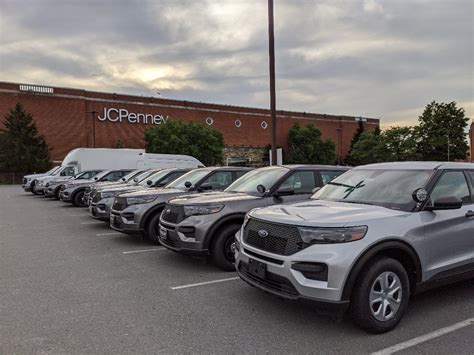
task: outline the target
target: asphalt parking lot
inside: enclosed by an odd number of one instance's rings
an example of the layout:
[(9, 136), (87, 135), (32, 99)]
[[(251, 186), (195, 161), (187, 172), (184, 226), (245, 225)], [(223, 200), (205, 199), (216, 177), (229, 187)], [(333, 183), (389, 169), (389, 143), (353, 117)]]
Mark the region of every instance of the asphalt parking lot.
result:
[(370, 353), (385, 350), (390, 353), (469, 354), (474, 354), (474, 280), (450, 286), (414, 298), (404, 319), (397, 329), (384, 335), (370, 335), (358, 329), (348, 320), (338, 322), (317, 313), (309, 306), (283, 301), (253, 288), (236, 278), (236, 274), (223, 272), (199, 260), (177, 255), (158, 246), (112, 231), (106, 224), (90, 219), (87, 209), (76, 208), (64, 203), (23, 192), (19, 186), (0, 186), (0, 353), (232, 353)]

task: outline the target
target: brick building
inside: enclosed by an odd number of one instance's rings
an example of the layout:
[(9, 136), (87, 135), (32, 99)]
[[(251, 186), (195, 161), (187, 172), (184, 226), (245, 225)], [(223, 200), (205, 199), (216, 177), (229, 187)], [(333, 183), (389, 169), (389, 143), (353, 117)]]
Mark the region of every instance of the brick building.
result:
[[(69, 151), (78, 147), (115, 147), (119, 141), (127, 148), (144, 148), (144, 128), (165, 123), (169, 117), (206, 124), (221, 131), (224, 136), (226, 158), (235, 159), (245, 158), (256, 164), (264, 159), (266, 148), (271, 142), (271, 119), (269, 110), (245, 107), (204, 103), (149, 97), (87, 91), (78, 89), (39, 86), (14, 83), (0, 82), (0, 118), (4, 116), (19, 101), (33, 117), (41, 134), (52, 149), (51, 154), (53, 160), (62, 160)], [(320, 114), (301, 112), (277, 111), (277, 144), (285, 150), (287, 146), (287, 132), (292, 125), (297, 122), (301, 125), (313, 124), (321, 130), (323, 139), (332, 139), (336, 144), (338, 156), (345, 158), (350, 148), (350, 142), (358, 126), (357, 117)], [(379, 125), (379, 119), (363, 119), (367, 129), (372, 130)]]

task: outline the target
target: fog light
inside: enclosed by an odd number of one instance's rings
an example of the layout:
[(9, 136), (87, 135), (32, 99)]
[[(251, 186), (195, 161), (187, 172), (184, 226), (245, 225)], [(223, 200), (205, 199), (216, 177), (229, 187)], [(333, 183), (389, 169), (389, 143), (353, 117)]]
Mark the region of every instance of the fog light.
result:
[(291, 268), (302, 273), (305, 278), (321, 281), (328, 281), (328, 269), (326, 264), (320, 263), (300, 262), (298, 263), (292, 264)]

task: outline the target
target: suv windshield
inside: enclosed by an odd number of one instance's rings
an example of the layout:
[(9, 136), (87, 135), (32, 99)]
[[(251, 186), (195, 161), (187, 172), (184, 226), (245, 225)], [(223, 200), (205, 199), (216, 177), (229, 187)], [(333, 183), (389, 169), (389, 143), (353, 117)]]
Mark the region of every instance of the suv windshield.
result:
[(312, 199), (365, 204), (371, 204), (399, 210), (410, 211), (415, 207), (415, 202), (412, 197), (413, 191), (426, 185), (433, 172), (432, 170), (393, 170), (371, 169), (356, 169), (347, 172), (329, 183), (311, 197)]
[(185, 185), (185, 183), (189, 181), (193, 186), (208, 174), (212, 171), (205, 169), (196, 169), (198, 170), (193, 170), (183, 175), (169, 184), (164, 187), (169, 188), (174, 188), (182, 190), (186, 190), (187, 189)]
[(244, 175), (233, 183), (226, 189), (223, 191), (230, 192), (241, 192), (251, 194), (256, 194), (260, 195), (257, 190), (257, 185), (263, 185), (267, 190), (271, 188), (277, 181), (289, 171), (289, 169), (282, 167), (272, 167), (270, 168), (266, 168), (254, 170)]
[(153, 171), (149, 171), (147, 170), (137, 175), (131, 179), (127, 181), (128, 184), (132, 184), (133, 185), (137, 183), (142, 181), (155, 172)]
[(139, 186), (143, 186), (145, 187), (149, 186), (147, 182), (152, 180), (152, 184), (158, 181), (165, 176), (171, 171), (167, 170), (162, 170), (151, 174), (148, 178), (141, 180), (138, 184)]

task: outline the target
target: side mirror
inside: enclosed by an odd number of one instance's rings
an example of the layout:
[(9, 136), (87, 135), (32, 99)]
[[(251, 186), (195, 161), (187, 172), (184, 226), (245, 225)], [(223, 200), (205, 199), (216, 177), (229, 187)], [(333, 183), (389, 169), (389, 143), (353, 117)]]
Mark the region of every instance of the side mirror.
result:
[(273, 195), (273, 197), (278, 197), (294, 195), (295, 192), (293, 188), (289, 187), (285, 187), (281, 188), (281, 186)]
[(184, 185), (186, 188), (191, 188), (193, 186), (191, 182), (190, 181), (186, 181)]
[(412, 197), (415, 202), (421, 203), (426, 201), (428, 197), (428, 193), (425, 189), (421, 188), (419, 188), (415, 190), (414, 191), (412, 194)]
[(94, 180), (97, 181), (98, 179), (98, 177), (94, 177)]
[(153, 183), (153, 181), (151, 180), (147, 180), (146, 184), (149, 186), (151, 186)]
[(312, 194), (314, 194), (320, 190), (322, 188), (320, 187), (314, 187), (316, 188), (312, 189)]
[(264, 185), (260, 184), (258, 186), (257, 184), (256, 190), (257, 188), (257, 192), (261, 193), (259, 194), (264, 194), (266, 191), (266, 189)]
[(440, 210), (451, 210), (460, 209), (462, 206), (462, 201), (460, 198), (453, 196), (448, 196), (446, 197), (441, 197), (434, 201), (433, 205), (431, 206), (427, 206), (426, 205), (425, 210), (431, 211)]
[(212, 185), (208, 183), (203, 183), (205, 184), (201, 184), (198, 189), (199, 191), (203, 191), (212, 190)]
[(139, 179), (135, 178), (133, 180), (135, 183), (139, 181), (137, 180)]

